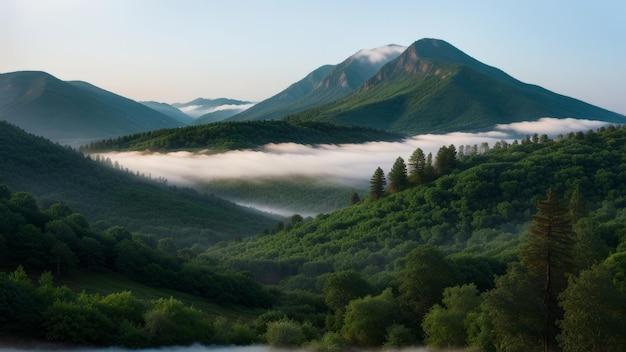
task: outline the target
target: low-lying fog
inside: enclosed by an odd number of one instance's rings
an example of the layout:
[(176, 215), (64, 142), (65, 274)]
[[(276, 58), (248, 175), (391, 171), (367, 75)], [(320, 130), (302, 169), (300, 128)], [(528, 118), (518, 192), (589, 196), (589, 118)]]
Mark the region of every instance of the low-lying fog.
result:
[(494, 131), (478, 133), (451, 133), (443, 135), (428, 134), (414, 136), (401, 142), (374, 142), (359, 144), (325, 145), (310, 146), (291, 143), (269, 144), (258, 150), (243, 150), (214, 154), (183, 152), (159, 153), (131, 152), (107, 153), (99, 155), (117, 162), (123, 167), (155, 178), (160, 177), (167, 179), (170, 184), (191, 186), (201, 181), (263, 177), (277, 177), (305, 175), (323, 179), (329, 182), (367, 188), (370, 179), (376, 168), (380, 166), (387, 174), (397, 157), (402, 157), (406, 163), (414, 150), (419, 147), (427, 154), (432, 151), (434, 157), (441, 146), (454, 144), (457, 148), (461, 145), (480, 145), (487, 142), (491, 148), (497, 142), (503, 140), (509, 142), (534, 133), (543, 134), (553, 137), (573, 131), (584, 131), (593, 130), (608, 124), (605, 122), (588, 120), (544, 118), (534, 122), (523, 122), (497, 126)]

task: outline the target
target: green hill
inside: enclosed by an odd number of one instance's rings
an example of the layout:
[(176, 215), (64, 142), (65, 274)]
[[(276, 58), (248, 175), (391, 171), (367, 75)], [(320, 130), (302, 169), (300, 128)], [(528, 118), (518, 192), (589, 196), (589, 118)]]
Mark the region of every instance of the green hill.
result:
[(604, 121), (620, 124), (626, 122), (626, 117), (566, 96), (559, 95), (537, 86), (520, 82), (498, 69), (481, 63), (444, 41), (433, 39), (422, 39), (410, 46), (402, 55), (383, 66), (377, 74), (352, 93), (336, 101), (292, 115), (290, 119), (323, 121), (369, 127), (412, 134), (488, 130), (496, 125), (522, 121), (533, 121), (543, 117), (566, 118), (579, 118)]
[(182, 123), (170, 117), (131, 100), (101, 89), (85, 82), (64, 82), (44, 72), (30, 71), (0, 74), (0, 120), (5, 120), (20, 127), (29, 132), (66, 145), (78, 146), (90, 140), (106, 138), (144, 131), (182, 126)]
[[(493, 148), (487, 154), (461, 158), (453, 172), (433, 182), (390, 195), (376, 202), (366, 201), (295, 226), (291, 230), (248, 239), (239, 244), (218, 245), (209, 249), (210, 255), (230, 263), (233, 267), (253, 272), (258, 279), (296, 289), (316, 290), (320, 275), (340, 270), (354, 269), (382, 285), (395, 275), (403, 257), (415, 247), (426, 244), (439, 246), (447, 253), (462, 253), (494, 259), (504, 264), (516, 258), (519, 243), (524, 237), (538, 200), (543, 198), (549, 187), (569, 200), (578, 185), (583, 193), (589, 209), (612, 217), (626, 206), (626, 173), (621, 169), (626, 160), (622, 148), (626, 141), (626, 129), (611, 127), (598, 133), (594, 132), (571, 134), (558, 140), (541, 143), (527, 142)], [(620, 233), (608, 225), (600, 232), (604, 241), (612, 247), (618, 244)]]
[(0, 182), (9, 186), (12, 190), (31, 192), (42, 206), (55, 202), (62, 202), (79, 211), (91, 222), (105, 226), (122, 225), (133, 231), (155, 234), (164, 237), (175, 237), (182, 244), (190, 245), (197, 242), (205, 245), (237, 236), (249, 236), (275, 226), (275, 221), (260, 214), (213, 196), (203, 195), (189, 189), (170, 187), (157, 180), (150, 180), (96, 162), (75, 151), (34, 136), (4, 122), (0, 123)]
[(241, 122), (221, 122), (208, 125), (192, 126), (182, 128), (158, 130), (90, 143), (81, 149), (87, 152), (130, 150), (139, 150), (164, 151), (183, 150), (196, 151), (208, 149), (214, 151), (219, 151), (241, 149), (254, 149), (270, 143), (326, 144), (359, 143), (371, 141), (393, 141), (401, 139), (403, 135), (366, 128), (311, 121), (298, 122), (278, 121), (245, 121)]

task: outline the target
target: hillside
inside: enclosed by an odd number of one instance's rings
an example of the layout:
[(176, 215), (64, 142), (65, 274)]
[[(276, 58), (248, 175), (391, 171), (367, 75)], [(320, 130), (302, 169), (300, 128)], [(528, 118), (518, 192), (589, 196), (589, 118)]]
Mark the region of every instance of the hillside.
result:
[(325, 65), (315, 70), (299, 81), (277, 94), (257, 104), (251, 108), (228, 119), (232, 121), (265, 120), (282, 118), (288, 115), (330, 102), (345, 96), (371, 78), (384, 64), (401, 54), (404, 47), (396, 45), (389, 45), (369, 50), (361, 50), (337, 65)]
[[(457, 161), (456, 169), (433, 182), (393, 194), (374, 202), (366, 201), (295, 226), (291, 230), (248, 239), (241, 243), (213, 247), (207, 252), (218, 260), (228, 262), (235, 268), (252, 271), (257, 279), (295, 289), (315, 290), (320, 275), (340, 270), (355, 269), (383, 286), (399, 266), (402, 258), (415, 247), (426, 244), (439, 246), (447, 253), (464, 253), (508, 263), (516, 257), (520, 241), (524, 238), (528, 224), (532, 219), (537, 201), (542, 198), (549, 187), (569, 201), (578, 184), (584, 196), (588, 209), (605, 215), (608, 222), (626, 206), (625, 172), (620, 168), (626, 160), (622, 147), (626, 141), (626, 129), (610, 127), (599, 132), (573, 133), (558, 140), (539, 143), (526, 142), (494, 147), (484, 155), (466, 156)], [(621, 233), (607, 224), (599, 228), (598, 232), (609, 246), (616, 247)], [(280, 273), (274, 272), (276, 266), (281, 267)]]
[[(132, 233), (119, 226), (100, 229), (88, 223), (82, 215), (59, 202), (40, 209), (31, 193), (15, 192), (0, 183), (0, 321), (0, 349), (19, 350), (30, 344), (39, 348), (53, 344), (55, 348), (63, 350), (81, 345), (98, 346), (124, 346), (132, 348), (200, 343), (208, 344), (259, 343), (258, 334), (240, 322), (253, 320), (276, 301), (276, 296), (249, 276), (205, 261), (191, 248), (178, 247), (172, 238), (159, 239), (151, 235)], [(161, 325), (170, 327), (161, 331)]]
[(216, 197), (203, 195), (188, 189), (169, 187), (158, 180), (150, 180), (95, 162), (79, 153), (34, 136), (4, 122), (0, 122), (0, 176), (0, 182), (15, 191), (25, 191), (33, 194), (40, 205), (45, 206), (52, 202), (62, 202), (82, 213), (89, 221), (103, 226), (122, 225), (133, 231), (155, 234), (161, 237), (175, 237), (180, 244), (190, 245), (197, 242), (205, 245), (239, 236), (253, 235), (274, 227), (276, 221)]
[(327, 144), (354, 143), (361, 143), (371, 141), (392, 141), (401, 139), (402, 135), (366, 128), (325, 123), (314, 122), (262, 121), (245, 121), (243, 122), (222, 122), (213, 124), (161, 130), (125, 136), (113, 139), (94, 142), (82, 147), (82, 151), (89, 152), (131, 150), (170, 151), (179, 150), (198, 151), (208, 149), (212, 151), (217, 151), (241, 149), (254, 149), (270, 143)]
[(423, 39), (414, 43), (398, 57), (385, 65), (370, 79), (352, 93), (340, 99), (293, 115), (292, 119), (323, 121), (362, 126), (412, 134), (488, 130), (496, 125), (522, 121), (533, 121), (543, 117), (566, 118), (583, 118), (622, 124), (626, 117), (569, 97), (563, 96), (534, 85), (521, 82), (498, 69), (479, 62), (448, 43), (438, 39)]
[(169, 104), (160, 102), (150, 101), (140, 102), (140, 103), (152, 109), (169, 116), (173, 118), (181, 123), (185, 126), (192, 124), (194, 121), (194, 119), (177, 108)]
[(25, 71), (0, 74), (0, 120), (5, 120), (20, 127), (29, 132), (66, 145), (77, 146), (91, 140), (114, 137), (144, 131), (182, 126), (183, 124), (165, 115), (134, 101), (101, 89), (85, 82), (64, 82), (44, 72)]

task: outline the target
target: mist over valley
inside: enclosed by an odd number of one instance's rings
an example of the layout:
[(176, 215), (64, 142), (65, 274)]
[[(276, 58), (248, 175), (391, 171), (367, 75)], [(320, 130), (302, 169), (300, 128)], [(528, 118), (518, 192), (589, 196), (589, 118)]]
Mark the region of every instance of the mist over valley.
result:
[[(188, 152), (184, 151), (161, 153), (146, 151), (100, 153), (97, 157), (119, 163), (120, 167), (156, 178), (164, 178), (171, 184), (191, 187), (220, 196), (238, 203), (285, 216), (296, 214), (311, 216), (336, 210), (348, 205), (349, 195), (357, 191), (363, 199), (367, 195), (370, 179), (375, 169), (380, 166), (387, 174), (398, 156), (406, 161), (416, 148), (421, 148), (426, 154), (431, 153), (435, 156), (440, 147), (452, 144), (456, 146), (472, 146), (487, 143), (491, 147), (499, 141), (513, 142), (535, 134), (547, 134), (551, 139), (570, 132), (594, 130), (609, 123), (591, 120), (543, 118), (539, 120), (498, 125), (495, 130), (477, 133), (457, 132), (442, 134), (428, 134), (412, 136), (400, 142), (372, 142), (357, 144), (321, 145), (305, 145), (293, 143), (267, 144), (256, 150), (236, 150), (219, 153)], [(274, 184), (273, 190), (253, 199), (245, 199), (245, 195), (237, 194), (236, 188), (260, 186), (260, 182)], [(310, 200), (291, 208), (285, 206), (288, 202), (280, 201), (280, 192), (297, 192), (310, 193)], [(324, 188), (324, 184), (334, 187), (344, 187), (346, 191), (334, 190), (342, 195), (343, 203), (335, 199), (315, 199), (315, 194), (320, 195), (319, 188)], [(296, 187), (280, 187), (290, 182), (296, 182), (300, 179), (305, 180)]]

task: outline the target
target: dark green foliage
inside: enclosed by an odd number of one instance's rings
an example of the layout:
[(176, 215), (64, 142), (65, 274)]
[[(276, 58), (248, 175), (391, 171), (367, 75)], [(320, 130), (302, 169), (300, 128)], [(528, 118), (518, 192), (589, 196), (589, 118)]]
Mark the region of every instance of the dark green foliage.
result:
[(410, 156), (408, 162), (408, 178), (411, 183), (415, 185), (420, 185), (429, 181), (426, 175), (426, 156), (421, 148), (417, 148)]
[(465, 321), (470, 314), (478, 313), (482, 301), (478, 291), (474, 284), (468, 285), (449, 287), (443, 291), (442, 305), (435, 304), (426, 315), (422, 323), (422, 327), (425, 333), (425, 343), (429, 346), (440, 348), (444, 348), (463, 347), (468, 345), (468, 339), (466, 325)]
[(560, 303), (565, 312), (564, 319), (559, 322), (562, 332), (557, 339), (565, 352), (576, 351), (615, 351), (623, 349), (626, 345), (626, 285), (626, 279), (623, 275), (626, 267), (626, 253), (622, 251), (612, 255), (602, 263), (580, 273), (579, 277), (570, 277), (568, 286), (560, 297)]
[(406, 262), (404, 268), (400, 274), (399, 279), (399, 288), (401, 301), (401, 305), (407, 310), (413, 312), (416, 321), (422, 321), (425, 315), (432, 306), (440, 302), (444, 288), (454, 285), (458, 280), (459, 275), (456, 267), (447, 259), (441, 251), (434, 247), (430, 246), (420, 246), (410, 252), (405, 258)]
[(439, 176), (450, 174), (456, 167), (456, 149), (454, 145), (449, 145), (448, 147), (444, 146), (439, 149), (436, 156), (434, 167), (436, 175)]
[(319, 122), (271, 121), (222, 122), (208, 125), (192, 126), (181, 128), (160, 130), (148, 132), (95, 142), (81, 148), (84, 152), (93, 152), (131, 150), (171, 151), (176, 150), (201, 150), (208, 149), (216, 151), (243, 149), (254, 149), (270, 143), (329, 144), (352, 143), (361, 143), (371, 141), (396, 141), (401, 139), (402, 135), (366, 128)]
[[(208, 244), (233, 237), (256, 234), (273, 226), (275, 221), (213, 196), (203, 195), (193, 190), (166, 186), (124, 171), (108, 168), (70, 149), (53, 144), (43, 139), (28, 134), (4, 122), (0, 123), (0, 182), (15, 191), (6, 205), (20, 208), (24, 217), (29, 221), (38, 225), (45, 223), (48, 216), (63, 210), (63, 206), (79, 210), (92, 224), (101, 221), (105, 223), (105, 228), (115, 225), (125, 226), (130, 230), (154, 234), (160, 237), (174, 237), (180, 246), (190, 246), (196, 243)], [(60, 202), (64, 206), (54, 205), (53, 209), (43, 214), (38, 212), (39, 205), (43, 208)]]
[(394, 163), (388, 175), (389, 181), (389, 192), (393, 194), (405, 190), (409, 185), (406, 165), (404, 161), (401, 157), (398, 157)]
[(370, 180), (370, 185), (369, 200), (375, 201), (383, 197), (385, 194), (386, 179), (383, 171), (379, 166), (375, 171), (373, 175)]
[(542, 300), (544, 305), (545, 321), (543, 328), (543, 342), (546, 351), (551, 351), (557, 345), (556, 338), (559, 332), (556, 321), (562, 319), (563, 311), (557, 305), (558, 296), (565, 288), (567, 284), (567, 274), (575, 272), (575, 259), (574, 255), (575, 237), (572, 228), (568, 210), (563, 201), (549, 189), (545, 200), (539, 201), (537, 206), (538, 210), (533, 217), (533, 222), (529, 230), (528, 247), (523, 250), (521, 254), (523, 265), (536, 277), (543, 279)]
[(287, 320), (282, 320), (268, 323), (266, 335), (267, 335), (267, 341), (270, 346), (283, 348), (300, 346), (304, 339), (302, 327), (298, 322)]
[(497, 278), (495, 289), (486, 293), (485, 302), (486, 309), (489, 313), (493, 328), (492, 337), (497, 351), (537, 351), (543, 349), (542, 332), (545, 322), (546, 316), (542, 301), (541, 291), (543, 287), (540, 281), (517, 263), (512, 263), (506, 274)]
[(343, 326), (341, 332), (345, 340), (350, 344), (355, 346), (368, 347), (380, 346), (386, 342), (387, 334), (387, 329), (393, 325), (395, 319), (399, 312), (397, 304), (390, 289), (387, 289), (377, 296), (367, 296), (363, 298), (352, 300), (346, 308)]

